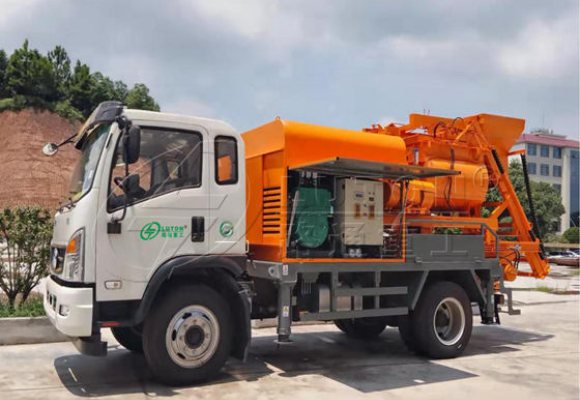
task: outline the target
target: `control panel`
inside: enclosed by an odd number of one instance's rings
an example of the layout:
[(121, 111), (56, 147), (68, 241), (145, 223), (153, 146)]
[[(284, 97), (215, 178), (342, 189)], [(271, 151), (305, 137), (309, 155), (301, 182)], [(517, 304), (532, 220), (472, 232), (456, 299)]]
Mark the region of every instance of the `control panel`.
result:
[(342, 244), (345, 246), (383, 246), (383, 184), (379, 182), (359, 179), (349, 178), (347, 179), (338, 179), (337, 183), (335, 215), (341, 237)]

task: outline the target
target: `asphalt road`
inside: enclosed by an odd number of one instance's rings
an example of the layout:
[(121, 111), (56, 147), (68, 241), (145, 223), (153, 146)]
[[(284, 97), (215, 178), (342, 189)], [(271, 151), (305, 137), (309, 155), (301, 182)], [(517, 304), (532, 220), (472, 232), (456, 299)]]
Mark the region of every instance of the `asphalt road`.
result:
[[(108, 358), (94, 358), (78, 355), (71, 344), (65, 343), (0, 347), (0, 399), (66, 399), (87, 397), (109, 399), (138, 399), (148, 397), (164, 397), (202, 399), (376, 399), (381, 398), (406, 399), (413, 398), (474, 400), (499, 398), (524, 399), (579, 399), (579, 303), (577, 294), (553, 294), (528, 289), (534, 285), (520, 278), (520, 289), (513, 294), (523, 315), (517, 316), (502, 315), (502, 326), (482, 326), (476, 323), (470, 345), (463, 356), (454, 360), (433, 361), (413, 355), (404, 348), (395, 329), (389, 328), (375, 341), (358, 341), (347, 338), (330, 324), (293, 327), (295, 344), (279, 348), (273, 343), (274, 329), (255, 329), (250, 358), (246, 364), (231, 361), (222, 375), (214, 382), (196, 387), (170, 388), (155, 383), (151, 379), (142, 356), (132, 354), (120, 347), (111, 339)], [(551, 284), (577, 287), (578, 275), (556, 275)]]

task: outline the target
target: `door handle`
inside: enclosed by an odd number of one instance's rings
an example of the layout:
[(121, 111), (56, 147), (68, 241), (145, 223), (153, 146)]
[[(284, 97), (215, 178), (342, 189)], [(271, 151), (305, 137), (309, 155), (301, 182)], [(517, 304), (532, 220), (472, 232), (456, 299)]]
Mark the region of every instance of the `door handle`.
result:
[(200, 216), (194, 216), (192, 218), (191, 241), (194, 242), (203, 242), (205, 238), (205, 222), (204, 217)]

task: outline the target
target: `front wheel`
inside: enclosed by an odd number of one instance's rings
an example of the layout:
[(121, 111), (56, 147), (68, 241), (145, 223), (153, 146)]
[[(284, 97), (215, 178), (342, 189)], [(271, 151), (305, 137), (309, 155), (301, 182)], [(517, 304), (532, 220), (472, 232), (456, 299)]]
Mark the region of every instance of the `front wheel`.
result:
[(431, 358), (451, 358), (459, 356), (466, 348), (471, 337), (473, 320), (470, 300), (462, 287), (452, 282), (442, 281), (433, 284), (425, 290), (411, 317), (411, 330), (409, 334), (417, 350)]
[(132, 352), (139, 353), (143, 353), (143, 348), (142, 335), (138, 331), (131, 327), (112, 327), (111, 330), (112, 334), (119, 343), (121, 345)]
[(222, 296), (208, 286), (193, 285), (177, 288), (165, 296), (146, 319), (143, 332), (143, 344), (145, 357), (152, 372), (159, 381), (171, 385), (184, 385), (208, 380), (219, 372), (229, 357), (232, 339), (230, 311), (228, 305)]

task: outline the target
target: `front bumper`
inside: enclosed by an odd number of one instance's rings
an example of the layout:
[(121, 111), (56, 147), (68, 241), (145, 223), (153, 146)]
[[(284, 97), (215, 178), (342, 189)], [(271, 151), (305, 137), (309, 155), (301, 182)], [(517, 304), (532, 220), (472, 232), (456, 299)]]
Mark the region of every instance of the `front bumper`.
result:
[(62, 285), (56, 282), (52, 277), (48, 277), (46, 284), (46, 292), (44, 298), (44, 307), (46, 314), (53, 325), (62, 333), (71, 337), (90, 337), (93, 332), (93, 288), (89, 287), (71, 287)]

